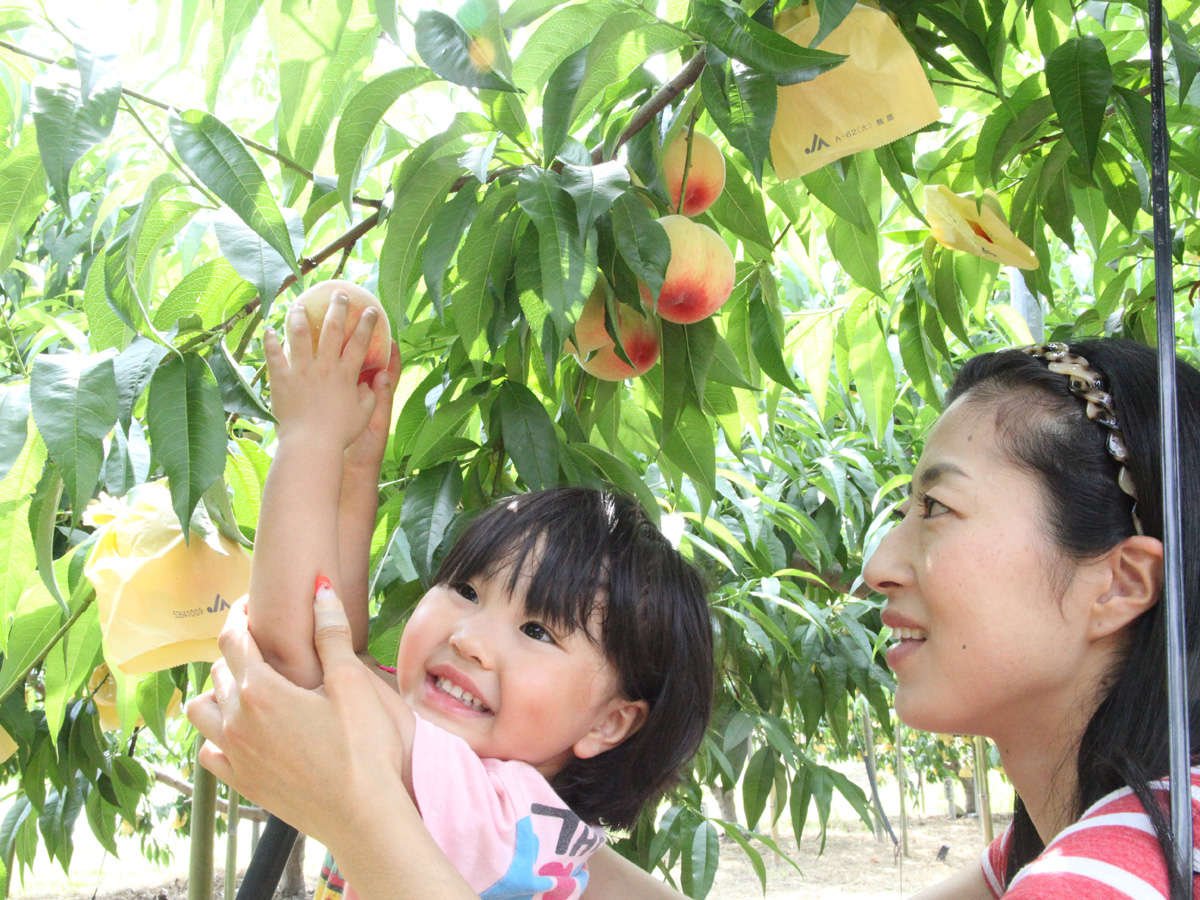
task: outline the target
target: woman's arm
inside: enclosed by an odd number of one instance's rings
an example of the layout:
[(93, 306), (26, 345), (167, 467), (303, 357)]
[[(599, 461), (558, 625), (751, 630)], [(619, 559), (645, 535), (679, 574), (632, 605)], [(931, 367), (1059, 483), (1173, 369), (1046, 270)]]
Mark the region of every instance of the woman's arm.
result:
[(911, 900), (994, 900), (994, 895), (986, 883), (980, 866), (978, 862), (963, 869), (941, 882), (923, 890), (914, 896)]
[(586, 895), (590, 900), (643, 900), (679, 900), (683, 895), (621, 856), (610, 847), (604, 846), (588, 860), (589, 880)]
[(334, 854), (342, 871), (364, 900), (391, 900), (396, 897), (436, 896), (449, 899), (476, 897), (428, 834), (409, 795), (404, 760), (411, 741), (412, 714), (399, 696), (358, 661), (352, 649), (347, 619), (337, 598), (324, 597), (314, 605), (315, 645), (324, 673), (325, 687), (311, 691), (293, 684), (266, 664), (249, 632), (243, 603), (232, 608), (220, 641), (224, 659), (213, 666), (213, 689), (189, 702), (186, 715), (206, 739), (199, 762), (236, 790), (322, 843)]

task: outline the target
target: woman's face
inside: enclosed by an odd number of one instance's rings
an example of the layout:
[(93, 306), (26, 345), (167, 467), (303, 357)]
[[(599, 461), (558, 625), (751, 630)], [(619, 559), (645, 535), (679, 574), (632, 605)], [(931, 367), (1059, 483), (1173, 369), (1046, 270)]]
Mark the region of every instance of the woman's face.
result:
[[(896, 709), (903, 722), (925, 730), (989, 735), (998, 739), (1063, 721), (1085, 705), (1095, 683), (1092, 668), (1081, 664), (1089, 646), (1086, 636), (1087, 578), (1078, 578), (1078, 566), (1058, 551), (1048, 534), (1045, 504), (1035, 475), (1014, 465), (1000, 449), (994, 405), (970, 401), (969, 395), (956, 401), (935, 425), (914, 475), (911, 496), (902, 521), (887, 535), (864, 569), (868, 584), (888, 597), (882, 621), (891, 628), (894, 642), (886, 657), (897, 678)], [(1027, 420), (1000, 426), (1025, 427)]]

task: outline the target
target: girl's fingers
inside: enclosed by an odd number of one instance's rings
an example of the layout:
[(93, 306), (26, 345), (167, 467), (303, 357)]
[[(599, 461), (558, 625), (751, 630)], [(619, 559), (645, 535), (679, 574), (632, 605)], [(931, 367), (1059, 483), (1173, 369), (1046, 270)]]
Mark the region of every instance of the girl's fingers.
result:
[(341, 353), (345, 336), (345, 329), (349, 300), (349, 295), (345, 290), (335, 289), (331, 296), (331, 301), (326, 311), (317, 348), (316, 356), (327, 361), (336, 360)]
[(368, 307), (363, 312), (342, 350), (343, 361), (347, 367), (353, 369), (356, 378), (366, 358), (372, 334), (378, 321), (378, 311), (373, 307)]
[(288, 309), (285, 323), (288, 347), (288, 355), (293, 364), (311, 359), (313, 354), (313, 338), (307, 316), (300, 304), (294, 303)]

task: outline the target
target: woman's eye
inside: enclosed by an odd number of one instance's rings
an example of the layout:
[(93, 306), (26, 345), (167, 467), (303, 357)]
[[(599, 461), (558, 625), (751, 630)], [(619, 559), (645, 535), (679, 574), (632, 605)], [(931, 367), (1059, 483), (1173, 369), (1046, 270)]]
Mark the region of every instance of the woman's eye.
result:
[(452, 589), (459, 593), (463, 598), (472, 603), (478, 602), (478, 595), (474, 587), (470, 584), (466, 582), (457, 582), (451, 585)]
[(527, 636), (535, 640), (550, 643), (556, 643), (554, 636), (546, 627), (539, 623), (530, 621), (521, 626), (521, 632)]
[(922, 517), (928, 519), (949, 512), (949, 508), (935, 498), (927, 494), (920, 497)]

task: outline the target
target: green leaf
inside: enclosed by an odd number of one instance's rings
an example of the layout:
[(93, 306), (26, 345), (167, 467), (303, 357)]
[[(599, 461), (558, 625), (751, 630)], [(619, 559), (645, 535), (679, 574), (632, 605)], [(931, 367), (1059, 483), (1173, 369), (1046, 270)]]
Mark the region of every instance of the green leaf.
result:
[(399, 523), (407, 536), (414, 562), (424, 581), (428, 582), (433, 575), (435, 553), (449, 532), (462, 491), (462, 478), (457, 463), (448, 463), (423, 471), (414, 477), (406, 489)]
[(881, 442), (888, 429), (896, 399), (894, 368), (885, 335), (875, 311), (868, 302), (855, 302), (847, 312), (844, 319), (850, 346), (850, 367), (856, 389), (866, 411), (868, 424), (877, 444)]
[(516, 202), (516, 185), (494, 184), (488, 191), (459, 251), (458, 260), (459, 287), (455, 292), (450, 311), (465, 347), (470, 347), (486, 327), (495, 306), (495, 297), (507, 279), (513, 265), (513, 245), (518, 217), (509, 214)]
[(841, 219), (846, 220), (865, 233), (872, 234), (878, 231), (878, 225), (873, 219), (858, 183), (857, 168), (850, 164), (844, 176), (838, 165), (827, 165), (803, 176), (802, 181), (813, 196)]
[(472, 38), (455, 20), (441, 12), (426, 10), (419, 14), (415, 27), (416, 49), (421, 58), (437, 75), (450, 82), (468, 87), (505, 91), (517, 90), (509, 81), (499, 75), (490, 65), (490, 57), (497, 51), (494, 46), (489, 47), (484, 41), (491, 42), (487, 37)]
[(543, 162), (547, 167), (552, 163), (567, 138), (572, 120), (572, 111), (575, 99), (585, 74), (589, 47), (584, 46), (564, 59), (551, 74), (543, 95), (542, 112), (542, 132)]
[(568, 314), (590, 291), (596, 275), (596, 244), (594, 240), (585, 244), (579, 238), (574, 204), (554, 173), (537, 167), (525, 167), (519, 176), (517, 202), (533, 222), (539, 238), (538, 247), (544, 300), (562, 333), (568, 329)]
[(1184, 106), (1192, 84), (1197, 74), (1200, 70), (1200, 52), (1190, 44), (1182, 25), (1176, 21), (1172, 20), (1167, 23), (1173, 59), (1178, 73), (1180, 107)]
[(187, 535), (192, 513), (204, 492), (222, 474), (224, 467), (226, 436), (221, 395), (215, 378), (206, 361), (199, 356), (189, 355), (182, 358), (174, 357), (158, 368), (151, 379), (146, 418), (149, 437), (155, 456), (169, 480), (174, 510)]
[(845, 56), (802, 47), (753, 20), (737, 6), (721, 0), (696, 0), (691, 5), (691, 15), (688, 25), (727, 55), (773, 77), (778, 85), (787, 85), (810, 80), (843, 61)]
[(751, 829), (757, 828), (773, 786), (777, 761), (775, 752), (769, 746), (760, 746), (751, 757), (742, 780), (742, 793), (745, 816), (745, 824)]
[(934, 366), (932, 354), (926, 340), (921, 318), (925, 306), (914, 288), (905, 293), (899, 321), (899, 341), (901, 358), (904, 365), (904, 372), (910, 380), (914, 388), (926, 402), (936, 407), (940, 405), (940, 399), (934, 384), (933, 375)]
[(1113, 83), (1113, 73), (1104, 44), (1094, 35), (1068, 39), (1046, 59), (1045, 76), (1050, 95), (1064, 132), (1089, 171), (1093, 168)]
[(21, 382), (0, 385), (0, 481), (6, 476), (20, 455), (26, 443), (30, 405), (29, 384)]
[(812, 40), (811, 45), (815, 47), (821, 44), (823, 40), (839, 26), (856, 4), (857, 0), (815, 0), (814, 6), (819, 19), (819, 26), (817, 32)]
[[(256, 288), (241, 276), (228, 260), (218, 257), (193, 268), (173, 287), (154, 313), (154, 325), (161, 329), (169, 329), (186, 316), (199, 316), (202, 328), (212, 329), (233, 315), (242, 311), (256, 296)], [(272, 256), (278, 260), (278, 254), (270, 250)], [(259, 248), (265, 245), (256, 237)]]
[(64, 619), (62, 611), (49, 596), (45, 594), (45, 603), (25, 610), (31, 590), (44, 593), (44, 589), (38, 583), (36, 587), (26, 591), (18, 605), (16, 614), (8, 632), (3, 663), (0, 667), (0, 696), (5, 695), (16, 684), (25, 678), (33, 666), (51, 646), (50, 641), (62, 626)]
[(703, 820), (696, 827), (692, 835), (689, 851), (683, 855), (681, 873), (681, 888), (688, 897), (705, 898), (711, 889), (719, 863), (720, 847), (716, 830), (709, 821)]
[(719, 67), (709, 64), (701, 75), (701, 87), (705, 108), (731, 145), (742, 152), (750, 164), (750, 169), (756, 182), (761, 185), (765, 160), (770, 156), (770, 135), (775, 119), (777, 103), (777, 85), (770, 75), (742, 66)]
[(76, 162), (91, 148), (109, 135), (115, 122), (121, 91), (119, 83), (107, 83), (94, 93), (84, 94), (72, 86), (36, 86), (33, 91), (32, 115), (37, 131), (37, 140), (45, 172), (59, 201), (65, 203), (70, 196), (69, 177)]
[(223, 341), (209, 354), (208, 361), (221, 393), (223, 409), (227, 412), (255, 419), (269, 421), (273, 419), (273, 415), (259, 393), (251, 384), (254, 373), (252, 368), (240, 366), (233, 357), (227, 345)]
[(621, 4), (604, 0), (563, 6), (540, 23), (534, 33), (530, 35), (514, 64), (514, 81), (523, 88), (532, 91), (539, 89), (546, 83), (554, 70), (572, 55), (587, 48), (592, 38), (609, 18), (625, 7)]
[(240, 219), (280, 254), (294, 273), (300, 275), (289, 230), (265, 176), (236, 135), (215, 117), (197, 109), (171, 115), (169, 127), (176, 148), (185, 163)]
[(640, 198), (630, 191), (615, 201), (611, 210), (614, 240), (621, 257), (639, 280), (647, 286), (653, 297), (660, 293), (670, 257), (670, 244), (665, 230), (653, 217)]
[[(261, 299), (260, 312), (264, 318), (268, 315), (284, 281), (293, 271), (291, 265), (261, 236), (236, 217), (223, 210), (214, 217), (213, 226), (222, 255), (240, 278), (253, 286)], [(285, 217), (293, 251), (297, 256), (304, 243), (302, 219), (289, 210)], [(227, 283), (226, 290), (232, 290), (235, 286)]]
[(682, 409), (674, 427), (666, 434), (662, 448), (664, 455), (682, 471), (690, 477), (697, 486), (707, 489), (710, 494), (716, 491), (715, 472), (716, 465), (715, 442), (712, 426), (705, 414), (695, 405), (687, 404)]
[(99, 477), (103, 454), (102, 440), (118, 421), (117, 388), (111, 354), (98, 358), (70, 354), (43, 354), (35, 361), (30, 386), (33, 416), (51, 457), (62, 472), (69, 502), (77, 517), (93, 495)]
[(113, 360), (113, 366), (118, 406), (118, 420), (128, 432), (132, 421), (133, 409), (149, 381), (153, 372), (168, 352), (166, 348), (146, 338), (139, 336)]
[(29, 515), (29, 528), (34, 541), (38, 572), (45, 587), (65, 614), (69, 614), (68, 606), (59, 588), (54, 567), (54, 550), (59, 503), (63, 492), (63, 480), (56, 466), (52, 464), (47, 466), (31, 500)]
[(216, 105), (221, 80), (237, 56), (237, 52), (258, 11), (262, 4), (262, 0), (218, 0), (214, 3), (213, 24), (205, 73), (206, 86), (205, 95), (206, 104), (210, 110)]
[(613, 203), (625, 194), (630, 185), (626, 167), (620, 162), (615, 160), (595, 165), (581, 166), (564, 163), (559, 176), (561, 186), (573, 200), (578, 220), (578, 234), (581, 241), (586, 239), (596, 220), (610, 209)]
[(770, 255), (775, 240), (767, 221), (764, 203), (759, 186), (744, 179), (743, 172), (737, 167), (729, 166), (726, 173), (725, 187), (710, 209), (710, 213), (717, 222), (740, 238), (761, 248), (757, 256)]
[(442, 306), (442, 291), (445, 274), (465, 232), (474, 220), (479, 204), (479, 197), (474, 184), (468, 184), (449, 199), (434, 217), (430, 226), (422, 261), (422, 273), (427, 292), (439, 313)]
[(849, 221), (839, 218), (834, 221), (826, 233), (830, 248), (835, 259), (854, 280), (878, 295), (883, 296), (883, 290), (879, 265), (879, 232), (864, 232)]
[(427, 415), (413, 439), (408, 464), (409, 472), (431, 467), (447, 459), (446, 445), (457, 437), (468, 417), (477, 410), (481, 399), (476, 392), (468, 392), (450, 401), (441, 403)]
[(519, 475), (529, 489), (539, 490), (555, 486), (559, 483), (559, 444), (554, 425), (538, 397), (524, 385), (506, 380), (500, 387), (497, 397), (497, 409), (505, 450), (515, 466)]
[(405, 93), (434, 79), (434, 73), (427, 69), (418, 67), (404, 67), (381, 75), (359, 88), (350, 99), (341, 113), (334, 140), (334, 163), (338, 178), (338, 190), (348, 208), (352, 193), (358, 183), (360, 170), (373, 133), (386, 112)]
[(750, 329), (750, 342), (754, 358), (765, 373), (778, 383), (792, 390), (800, 392), (793, 379), (791, 370), (784, 358), (782, 324), (778, 310), (767, 304), (760, 284), (756, 284), (750, 292), (748, 304)]
[(134, 333), (124, 319), (109, 302), (106, 290), (106, 255), (102, 250), (93, 260), (89, 268), (84, 286), (83, 309), (86, 317), (88, 334), (91, 347), (94, 351), (123, 347)]
[(1131, 232), (1135, 231), (1138, 214), (1142, 207), (1142, 194), (1134, 174), (1123, 154), (1115, 147), (1106, 141), (1099, 146), (1097, 155), (1098, 163), (1093, 172), (1093, 176), (1100, 187), (1109, 208), (1118, 220)]
[[(349, 93), (359, 82), (362, 73), (374, 55), (379, 33), (373, 16), (369, 15), (364, 1), (314, 3), (304, 0), (284, 0), (267, 5), (268, 23), (278, 67), (279, 104), (275, 119), (280, 153), (306, 169), (313, 169), (321, 156), (329, 129)], [(311, 180), (288, 166), (283, 171), (285, 205), (292, 206)]]
[(379, 259), (380, 298), (392, 321), (403, 321), (402, 311), (418, 275), (422, 236), (426, 234), (452, 186), (463, 170), (454, 159), (436, 155), (423, 159), (417, 158), (415, 150), (400, 168), (394, 186), (396, 203), (387, 221), (387, 229)]
[(152, 732), (164, 746), (169, 745), (165, 729), (166, 721), (165, 711), (176, 688), (169, 669), (149, 674), (141, 679), (138, 684), (136, 694), (137, 709)]
[(651, 57), (677, 49), (687, 43), (688, 37), (681, 29), (660, 21), (649, 12), (636, 8), (627, 8), (608, 17), (588, 40), (584, 76), (573, 98), (567, 126), (586, 119), (600, 100), (604, 92), (614, 85), (623, 83)]
[(33, 129), (29, 127), (15, 149), (0, 160), (0, 272), (8, 270), (26, 233), (35, 220), (46, 200), (43, 169), (32, 134)]

